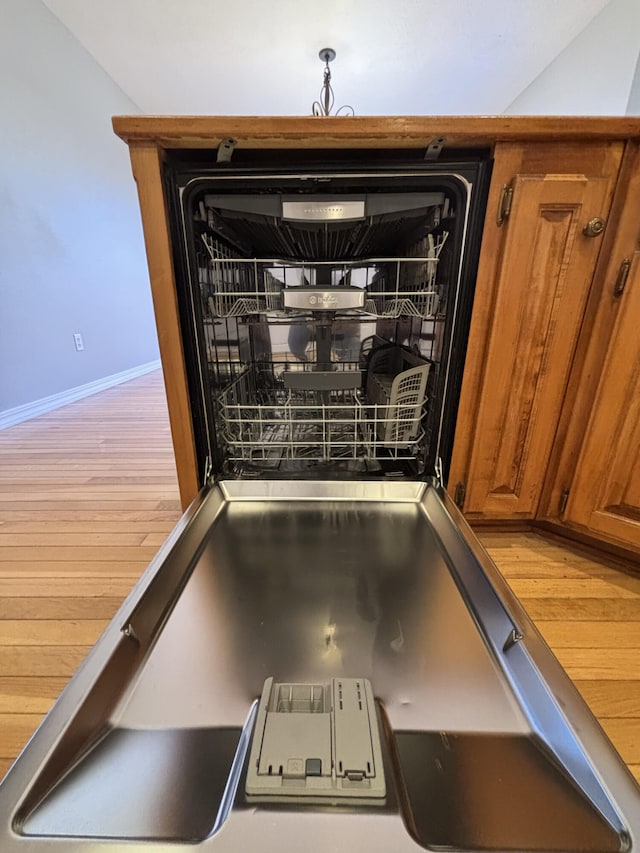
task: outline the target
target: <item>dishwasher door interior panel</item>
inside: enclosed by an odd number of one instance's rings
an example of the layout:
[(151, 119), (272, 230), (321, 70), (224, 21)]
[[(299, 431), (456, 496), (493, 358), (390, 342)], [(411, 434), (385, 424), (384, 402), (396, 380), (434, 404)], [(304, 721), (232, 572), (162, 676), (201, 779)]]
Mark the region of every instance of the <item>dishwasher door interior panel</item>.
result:
[[(466, 850), (613, 851), (629, 849), (639, 840), (640, 798), (637, 787), (569, 681), (444, 492), (429, 483), (262, 480), (253, 482), (232, 480), (204, 489), (0, 786), (0, 848), (4, 851), (110, 851), (203, 849), (212, 851), (325, 849), (410, 850), (441, 848)], [(247, 792), (247, 774), (253, 739), (262, 737), (257, 702), (270, 678), (280, 684), (355, 684), (366, 686), (381, 745), (376, 770), (385, 782), (375, 799), (366, 796), (366, 779), (346, 775), (354, 796), (303, 797), (290, 794), (301, 787), (279, 768), (265, 797)], [(303, 714), (314, 710), (308, 702), (285, 708), (278, 725), (307, 725)], [(320, 759), (306, 767), (313, 787)], [(338, 692), (324, 699), (337, 708)]]

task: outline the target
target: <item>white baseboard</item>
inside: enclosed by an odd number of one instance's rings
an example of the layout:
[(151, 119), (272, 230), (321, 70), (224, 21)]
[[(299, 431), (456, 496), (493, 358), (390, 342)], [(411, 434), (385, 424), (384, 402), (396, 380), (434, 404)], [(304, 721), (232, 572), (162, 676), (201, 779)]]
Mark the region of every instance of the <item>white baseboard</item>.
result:
[(2, 430), (51, 411), (122, 383), (131, 380), (160, 368), (161, 364), (160, 360), (156, 360), (138, 366), (85, 384), (17, 407), (0, 412), (0, 430)]

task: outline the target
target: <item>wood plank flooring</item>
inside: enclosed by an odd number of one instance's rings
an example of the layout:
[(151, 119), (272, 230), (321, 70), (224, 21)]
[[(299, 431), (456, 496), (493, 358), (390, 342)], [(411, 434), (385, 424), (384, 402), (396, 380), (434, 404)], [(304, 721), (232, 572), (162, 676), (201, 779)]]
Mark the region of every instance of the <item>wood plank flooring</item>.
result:
[(181, 514), (162, 375), (158, 371), (0, 433), (0, 779), (85, 656)]
[[(0, 779), (181, 515), (162, 379), (159, 371), (0, 433)], [(481, 539), (636, 777), (640, 780), (640, 578), (619, 572), (605, 560), (599, 561), (535, 534), (480, 532)]]
[(479, 538), (535, 623), (538, 629), (581, 693), (636, 778), (640, 782), (640, 577), (620, 572), (604, 559), (597, 560), (534, 533), (525, 534), (478, 532)]

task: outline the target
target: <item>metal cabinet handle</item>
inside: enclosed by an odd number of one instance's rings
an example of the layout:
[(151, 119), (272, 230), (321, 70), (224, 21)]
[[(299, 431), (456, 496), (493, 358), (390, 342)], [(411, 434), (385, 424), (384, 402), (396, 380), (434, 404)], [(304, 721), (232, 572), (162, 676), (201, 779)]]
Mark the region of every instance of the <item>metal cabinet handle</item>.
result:
[(619, 298), (623, 294), (629, 274), (631, 266), (631, 261), (628, 259), (624, 259), (620, 265), (614, 286), (613, 295), (615, 298)]
[(582, 232), (584, 236), (592, 238), (601, 234), (605, 227), (605, 220), (599, 217), (593, 217), (585, 226)]

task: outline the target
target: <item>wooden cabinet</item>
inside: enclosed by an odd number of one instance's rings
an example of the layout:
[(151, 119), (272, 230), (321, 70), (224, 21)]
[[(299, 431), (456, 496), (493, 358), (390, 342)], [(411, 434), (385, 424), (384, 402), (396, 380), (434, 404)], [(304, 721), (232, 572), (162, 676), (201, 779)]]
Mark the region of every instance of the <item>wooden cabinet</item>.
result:
[(512, 197), (510, 216), (499, 225), (490, 201), (482, 253), (493, 242), (493, 261), (480, 268), (476, 301), (482, 297), (486, 312), (473, 317), (481, 326), (472, 330), (469, 357), (477, 359), (477, 374), (472, 389), (465, 378), (457, 430), (468, 430), (467, 459), (462, 458), (460, 442), (453, 460), (450, 484), (465, 483), (464, 512), (472, 518), (532, 518), (536, 516), (582, 320), (603, 236), (585, 236), (584, 230), (591, 219), (607, 219), (622, 154), (621, 145), (594, 145), (559, 151), (552, 146), (498, 147), (492, 194), (500, 200), (506, 186)]
[[(423, 152), (434, 138), (446, 137), (446, 148), (491, 150), (494, 160), (449, 478), (451, 494), (466, 492), (464, 509), (470, 519), (539, 519), (565, 530), (587, 532), (606, 542), (638, 546), (640, 523), (640, 444), (639, 361), (637, 320), (640, 315), (640, 224), (640, 118), (393, 117), (371, 118), (122, 117), (114, 120), (115, 131), (129, 144), (140, 200), (183, 505), (195, 497), (199, 482), (177, 307), (161, 166), (166, 148), (215, 150), (224, 138), (234, 138), (239, 149), (350, 149), (403, 148)], [(618, 299), (610, 295), (622, 259), (632, 261), (625, 293)], [(495, 218), (505, 186), (513, 190), (510, 215), (499, 225)], [(608, 222), (605, 231), (592, 239), (583, 235), (583, 227), (596, 216)]]
[(626, 152), (613, 214), (616, 226), (605, 247), (580, 343), (557, 437), (550, 481), (540, 514), (542, 518), (578, 532), (625, 547), (640, 548), (640, 333), (638, 329), (640, 314), (640, 148), (630, 144)]

